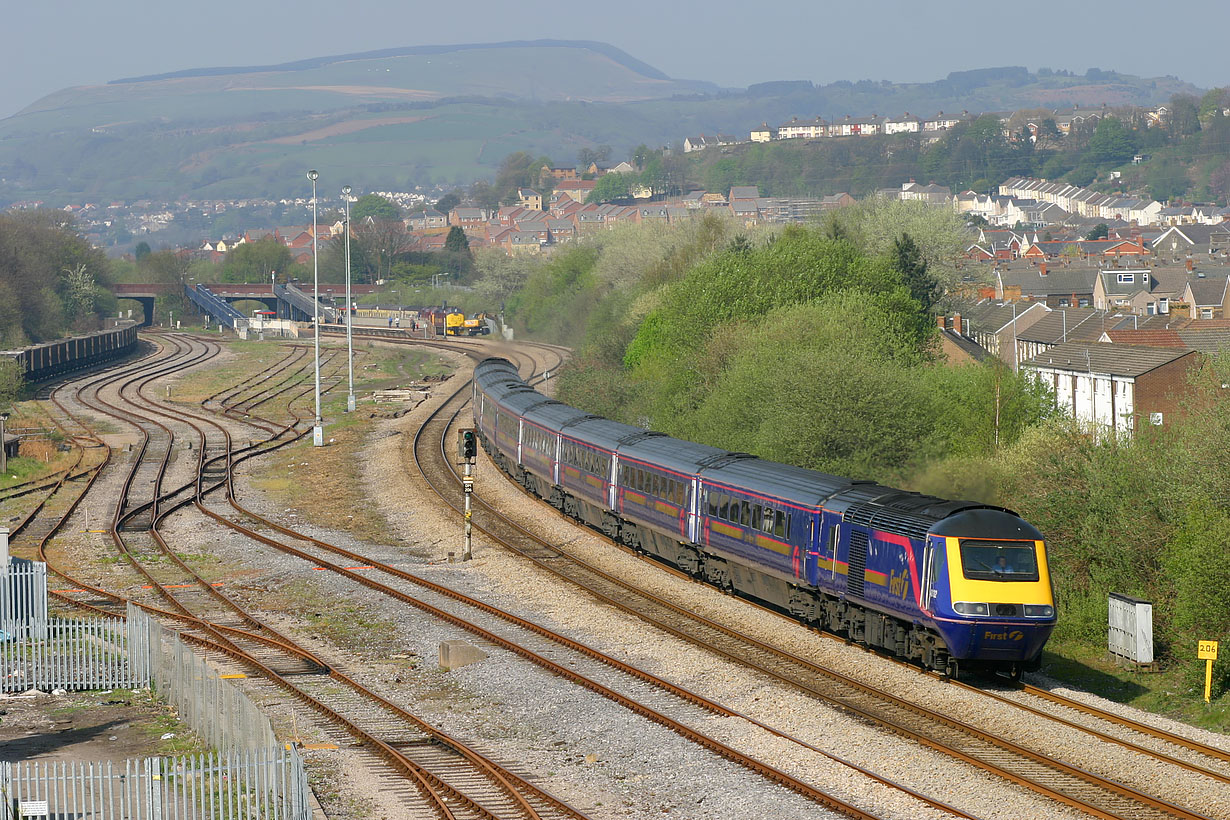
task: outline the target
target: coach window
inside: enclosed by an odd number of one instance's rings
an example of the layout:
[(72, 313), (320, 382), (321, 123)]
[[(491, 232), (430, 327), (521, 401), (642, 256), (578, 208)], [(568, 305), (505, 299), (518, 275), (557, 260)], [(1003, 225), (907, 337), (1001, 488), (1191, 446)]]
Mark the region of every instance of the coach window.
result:
[(724, 493), (718, 495), (719, 504), (718, 508), (717, 517), (723, 520), (729, 520), (729, 497)]
[(751, 512), (752, 506), (748, 500), (740, 500), (740, 523), (744, 526), (751, 526)]

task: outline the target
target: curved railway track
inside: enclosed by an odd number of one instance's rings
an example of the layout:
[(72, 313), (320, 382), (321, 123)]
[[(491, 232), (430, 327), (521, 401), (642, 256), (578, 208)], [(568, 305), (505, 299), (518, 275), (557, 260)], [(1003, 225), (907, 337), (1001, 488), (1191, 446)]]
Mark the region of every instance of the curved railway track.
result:
[[(703, 618), (664, 599), (652, 595), (575, 558), (498, 514), (492, 507), (476, 497), (475, 528), (544, 569), (584, 589), (596, 598), (637, 616), (667, 632), (764, 673), (906, 737), (1092, 815), (1105, 818), (1203, 818), (1207, 815), (1052, 757), (1047, 751), (1028, 748), (947, 714), (908, 701)], [(1056, 722), (1208, 778), (1218, 784), (1230, 783), (1224, 751), (1186, 742), (1205, 759), (1194, 763), (1126, 739), (1115, 738), (1072, 722)], [(442, 500), (459, 512), (460, 477), (450, 463), (451, 482), (433, 486)], [(452, 413), (427, 423), (438, 425), (441, 442), (451, 422), (460, 414), (468, 399), (459, 392), (451, 401)], [(434, 439), (429, 453), (425, 449), (422, 459), (436, 459), (435, 467), (420, 470), (428, 481), (449, 461), (438, 454), (447, 447)], [(1022, 708), (1022, 713), (1054, 720), (1050, 713)], [(1098, 719), (1123, 724), (1114, 715), (1103, 712)]]
[[(214, 521), (271, 548), (290, 554), (469, 630), (484, 640), (530, 658), (533, 637), (508, 638), (426, 598), (436, 596), (441, 604), (459, 602), (514, 626), (521, 636), (537, 636), (610, 667), (619, 662), (490, 607), (396, 569), (260, 517), (234, 498), (233, 465), (299, 439), (310, 429), (291, 407), (307, 390), (288, 400), (289, 423), (258, 417), (254, 411), (299, 386), (292, 367), (302, 359), (292, 347), (283, 360), (268, 367), (257, 385), (224, 390), (202, 402), (203, 408), (266, 433), (266, 438), (233, 451), (230, 433), (216, 420), (157, 403), (142, 391), (164, 371), (131, 376), (117, 391), (131, 406), (125, 409), (97, 398), (107, 413), (143, 430), (142, 454), (135, 458), (125, 486), (137, 485), (136, 472), (162, 452), (149, 499), (131, 499), (116, 514), (112, 534), (118, 545), (149, 516), (148, 536), (158, 543), (160, 522), (191, 506)], [(966, 724), (883, 693), (718, 624), (712, 624), (572, 558), (509, 522), (497, 523), (494, 510), (477, 499), (484, 518), (477, 528), (543, 567), (587, 589), (593, 595), (682, 638), (783, 681), (897, 732), (1101, 818), (1203, 818), (1200, 814), (1019, 747)], [(428, 806), (434, 793), (484, 817), (582, 817), (581, 813), (532, 788), (526, 798), (516, 775), (458, 774), (455, 753), (461, 742), (446, 738), (373, 693), (332, 665), (257, 621), (207, 583), (184, 564), (161, 581), (150, 581), (170, 608), (159, 613), (188, 626), (191, 638), (243, 663), (357, 737), (364, 737), (393, 768), (409, 773)], [(466, 399), (464, 386), (421, 428), (413, 446), (425, 479), (448, 472), (456, 483), (435, 481), (439, 496), (454, 507), (460, 484), (448, 460), (448, 429)], [(674, 729), (699, 744), (846, 816), (873, 817), (765, 764), (750, 760), (679, 723)], [(1166, 744), (1182, 744), (1198, 761), (1184, 761), (1070, 721), (1066, 725), (1227, 784), (1230, 780), (1222, 766), (1230, 757), (1173, 736), (1162, 738)], [(175, 436), (168, 424), (185, 425), (197, 435), (197, 464), (194, 479), (164, 493), (160, 487)], [(652, 707), (540, 656), (535, 662), (666, 726), (674, 722), (658, 699)], [(631, 668), (620, 670), (697, 709), (730, 717), (742, 717), (709, 700)], [(557, 368), (564, 359), (560, 349), (541, 345), (535, 355), (516, 354), (519, 366), (533, 373)], [(437, 340), (426, 344), (482, 357), (497, 346), (470, 340)], [(334, 712), (320, 700), (341, 682), (359, 699)], [(356, 560), (375, 567), (389, 581), (380, 582), (345, 568)], [(190, 351), (173, 342), (184, 361), (204, 361), (209, 348)], [(951, 816), (970, 816), (923, 795), (915, 796)], [(232, 514), (209, 509), (206, 497), (223, 496)], [(1046, 710), (1003, 698), (1038, 718), (1054, 719)], [(244, 517), (285, 538), (274, 538), (237, 522)], [(408, 748), (428, 757), (441, 753), (445, 759), (414, 761), (404, 753)], [(108, 593), (82, 586), (95, 601)], [(1068, 703), (1063, 706), (1096, 713), (1088, 705)], [(427, 773), (434, 769), (448, 774), (433, 782)], [(163, 540), (158, 548), (163, 556), (175, 554)], [(1026, 688), (1032, 698), (1058, 697)], [(446, 817), (447, 803), (428, 810)], [(458, 794), (447, 783), (467, 783)], [(146, 420), (127, 419), (137, 408)], [(150, 414), (167, 418), (168, 426), (149, 418)], [(341, 712), (361, 716), (348, 721)]]
[[(179, 559), (158, 531), (167, 517), (190, 506), (207, 513), (202, 497), (219, 489), (231, 498), (233, 453), (230, 433), (217, 421), (181, 410), (160, 407), (141, 391), (154, 379), (174, 365), (133, 376), (119, 385), (118, 395), (128, 406), (97, 397), (83, 400), (96, 411), (138, 427), (143, 441), (125, 478), (112, 526), (112, 540), (168, 608), (143, 604), (161, 617), (178, 621), (185, 638), (223, 654), (259, 674), (377, 752), (384, 761), (413, 785), (421, 803), (417, 808), (424, 816), (495, 818), (584, 818), (583, 814), (381, 696), (250, 615)], [(175, 436), (170, 424), (183, 425), (195, 431), (198, 441), (195, 479), (164, 493), (159, 488)], [(292, 409), (292, 423), (280, 426), (268, 419), (258, 420), (272, 429), (271, 446), (250, 445), (240, 459), (298, 440), (310, 429)], [(83, 583), (59, 566), (53, 568), (96, 602), (70, 600), (77, 605), (97, 611), (115, 610), (128, 599)], [(152, 480), (157, 492), (149, 501), (127, 499), (141, 466), (154, 461), (161, 466)], [(232, 404), (222, 395), (222, 410), (231, 415), (241, 412), (250, 419), (252, 407), (271, 400), (279, 391), (273, 386)], [(160, 566), (148, 550), (133, 545), (134, 518), (149, 514), (148, 536), (171, 567)], [(174, 357), (196, 362), (216, 354), (207, 347), (191, 353), (178, 341), (170, 342), (178, 348)], [(221, 463), (224, 469), (214, 480), (208, 479), (208, 467)], [(347, 687), (347, 697), (338, 698), (337, 684)], [(291, 397), (288, 408), (308, 390)], [(110, 601), (110, 607), (99, 607), (98, 600)], [(205, 430), (213, 427), (213, 441)]]

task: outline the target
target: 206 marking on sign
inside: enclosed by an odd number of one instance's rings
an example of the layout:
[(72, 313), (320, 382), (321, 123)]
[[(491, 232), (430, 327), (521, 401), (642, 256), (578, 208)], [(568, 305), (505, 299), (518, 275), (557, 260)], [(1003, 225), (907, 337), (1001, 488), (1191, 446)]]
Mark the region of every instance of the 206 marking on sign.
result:
[(1218, 641), (1198, 641), (1198, 659), (1209, 660), (1217, 660), (1218, 656)]

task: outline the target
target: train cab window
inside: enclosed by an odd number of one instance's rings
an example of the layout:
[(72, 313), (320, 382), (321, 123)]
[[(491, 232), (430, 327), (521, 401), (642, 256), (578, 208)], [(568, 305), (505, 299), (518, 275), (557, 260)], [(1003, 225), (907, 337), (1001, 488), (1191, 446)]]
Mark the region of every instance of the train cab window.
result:
[(973, 580), (1012, 581), (1037, 581), (1039, 577), (1035, 544), (1031, 541), (1009, 541), (963, 540), (959, 543), (964, 577)]

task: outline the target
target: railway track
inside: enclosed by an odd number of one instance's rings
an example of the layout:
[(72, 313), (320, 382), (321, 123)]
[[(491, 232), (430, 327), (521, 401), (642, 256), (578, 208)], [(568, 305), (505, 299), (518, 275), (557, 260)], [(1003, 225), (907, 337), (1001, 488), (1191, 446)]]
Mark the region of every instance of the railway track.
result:
[[(176, 438), (170, 424), (194, 430), (199, 442), (195, 480), (162, 493), (145, 503), (122, 499), (117, 506), (111, 534), (117, 546), (162, 601), (164, 609), (144, 603), (162, 617), (175, 620), (188, 639), (223, 653), (318, 713), (377, 753), (420, 796), (415, 810), (424, 816), (494, 818), (584, 818), (583, 814), (401, 708), (256, 619), (177, 558), (159, 531), (166, 518), (190, 507), (206, 512), (202, 497), (215, 490), (230, 496), (233, 458), (230, 433), (217, 420), (158, 405), (142, 391), (162, 369), (123, 381), (117, 394), (126, 405), (96, 397), (86, 405), (141, 429), (145, 443), (155, 442), (154, 450), (169, 450)], [(98, 611), (113, 610), (126, 603), (125, 597), (87, 586), (58, 567), (55, 571), (81, 586), (82, 593), (95, 601), (76, 600), (75, 604)], [(286, 431), (296, 431), (271, 446), (243, 448), (248, 457), (301, 438), (308, 430), (301, 415), (295, 412), (290, 426), (260, 419), (273, 428), (272, 442)], [(252, 405), (269, 401), (279, 391), (263, 389), (232, 403), (234, 395), (218, 397), (221, 412), (249, 416)], [(150, 519), (146, 535), (157, 548), (134, 541), (132, 521), (148, 511)], [(143, 451), (134, 459), (123, 485), (123, 495), (129, 495), (134, 477), (148, 459)], [(208, 467), (221, 463), (226, 466), (218, 478), (208, 479)], [(195, 350), (187, 361), (199, 361), (208, 354)], [(292, 396), (288, 408), (307, 391)], [(287, 390), (294, 388), (295, 379), (287, 379)], [(109, 606), (98, 606), (99, 597), (109, 602)], [(165, 474), (166, 459), (157, 460)], [(161, 484), (161, 472), (151, 483)], [(212, 442), (206, 428), (213, 428)]]
[[(266, 442), (274, 442), (281, 430), (282, 440), (278, 443), (258, 444), (237, 456), (232, 452), (228, 434), (225, 444), (206, 442), (206, 432), (197, 430), (200, 437), (199, 460), (202, 465), (214, 465), (214, 472), (207, 472), (206, 466), (200, 467), (196, 479), (195, 499), (182, 497), (170, 507), (174, 492), (183, 492), (183, 488), (164, 494), (160, 503), (163, 511), (155, 516), (151, 511), (151, 519), (161, 519), (191, 504), (195, 504), (203, 510), (202, 501), (206, 495), (225, 495), (234, 512), (252, 518), (254, 514), (236, 503), (230, 488), (231, 471), (227, 465), (246, 459), (303, 435), (307, 428), (289, 434), (300, 422), (294, 421), (288, 426), (283, 423), (257, 417), (252, 410), (266, 404), (296, 384), (293, 376), (288, 376), (272, 385), (269, 378), (264, 379), (261, 385), (245, 391), (241, 388), (213, 397), (205, 403), (208, 409), (228, 415), (232, 418), (244, 417), (245, 424), (260, 427), (271, 435)], [(270, 630), (256, 627), (234, 612), (228, 613), (225, 606), (214, 599), (213, 603), (192, 603), (203, 626), (218, 627), (212, 637), (203, 631), (197, 638), (202, 641), (218, 641), (219, 647), (228, 641), (236, 661), (267, 668), (270, 679), (277, 681), (275, 676), (292, 677), (295, 683), (309, 689), (313, 683), (321, 686), (316, 695), (336, 694), (337, 679), (332, 675), (341, 674), (339, 670), (330, 668), (329, 662), (308, 654), (299, 653), (269, 644)], [(1131, 789), (1125, 792), (1115, 790), (1112, 785), (1109, 797), (1106, 788), (1083, 776), (1090, 773), (1068, 773), (1078, 781), (1055, 786), (1049, 783), (1053, 770), (1040, 769), (1033, 771), (1026, 771), (1021, 779), (1029, 782), (1036, 791), (1046, 794), (1048, 788), (1063, 796), (1055, 797), (1072, 805), (1083, 805), (1083, 810), (1100, 817), (1203, 817), (1200, 814), (1170, 805), (1151, 806), (1141, 801)], [(448, 748), (448, 743), (430, 739), (430, 734), (405, 723), (396, 724), (392, 722), (405, 720), (377, 707), (362, 707), (361, 701), (353, 705), (347, 704), (345, 711), (359, 716), (357, 723), (368, 725), (368, 729), (356, 726), (361, 731), (367, 731), (375, 737), (386, 737), (393, 750), (426, 754), (428, 758), (438, 753), (439, 747)], [(279, 532), (300, 546), (279, 542), (276, 548), (281, 550), (300, 549), (303, 560), (314, 561), (317, 565), (336, 563), (334, 571), (345, 575), (343, 562), (336, 562), (327, 556), (347, 558), (349, 563), (367, 558), (356, 553), (334, 552), (335, 547), (313, 539), (307, 539), (301, 534), (266, 521), (261, 525)], [(518, 545), (512, 547), (540, 563), (540, 567), (571, 563), (558, 549), (534, 540), (528, 533), (519, 533), (511, 539)], [(768, 647), (764, 660), (757, 659), (752, 665), (762, 663), (767, 674), (775, 674), (770, 671), (774, 664), (780, 664), (783, 670), (793, 669), (793, 673), (786, 671), (774, 676), (786, 681), (792, 673), (795, 678), (820, 675), (820, 669), (809, 667), (804, 659), (788, 657), (783, 660), (781, 651)], [(630, 594), (627, 589), (613, 582), (617, 578), (592, 582), (591, 592), (599, 597), (606, 596), (612, 601)], [(746, 664), (756, 652), (749, 652), (748, 636), (728, 636), (732, 642), (726, 650), (727, 656)], [(423, 446), (439, 454), (448, 449), (447, 429), (450, 417), (446, 416), (436, 421), (440, 438), (435, 438), (436, 427), (425, 441), (432, 442)], [(982, 758), (970, 753), (970, 740), (959, 740), (955, 745), (966, 744), (966, 753), (974, 764), (992, 771), (993, 764), (986, 758), (995, 758), (1000, 752), (974, 749)], [(437, 342), (435, 346), (472, 352), (481, 347), (470, 340)], [(662, 624), (680, 621), (681, 613), (666, 606), (657, 615), (646, 618), (652, 623), (655, 616)], [(859, 708), (870, 709), (857, 701), (863, 694), (848, 692), (841, 696), (847, 698), (845, 708), (857, 712)], [(545, 349), (541, 355), (549, 356), (550, 369), (557, 368), (562, 358), (557, 350)], [(504, 813), (512, 810), (507, 806), (490, 803), (495, 816), (537, 816)], [(674, 693), (673, 697), (680, 698), (704, 709), (712, 709), (716, 704), (699, 704), (686, 694)], [(947, 727), (939, 734), (956, 731), (958, 735), (966, 733), (962, 727), (941, 721), (939, 725)], [(404, 588), (399, 594), (421, 599), (423, 594), (416, 580), (414, 592)], [(831, 702), (840, 703), (837, 695), (825, 695), (815, 690), (819, 688), (808, 689), (796, 682), (798, 686), (816, 696), (834, 698)], [(915, 713), (915, 708), (910, 704), (893, 704), (894, 708), (906, 714)], [(699, 644), (704, 641), (694, 635), (688, 635), (681, 630), (675, 634)], [(938, 744), (936, 740), (919, 732), (919, 740), (927, 745)], [(166, 414), (169, 408), (154, 411), (152, 400), (147, 397), (137, 400), (150, 403), (145, 409)], [(137, 395), (148, 382), (132, 379), (128, 384), (134, 384)], [(442, 486), (443, 495), (456, 495), (456, 487)], [(354, 583), (364, 583), (372, 579), (352, 573)], [(911, 737), (913, 729), (903, 726), (893, 730)], [(249, 634), (254, 630), (263, 634), (265, 640), (260, 640)], [(1206, 774), (1211, 777), (1219, 777), (1214, 765)], [(198, 422), (189, 423), (194, 428), (199, 423), (203, 424), (208, 420), (193, 416)], [(399, 588), (394, 584), (387, 584), (390, 591), (382, 593), (397, 596), (391, 591)], [(248, 535), (258, 541), (263, 536), (254, 530)], [(518, 645), (531, 642), (527, 638), (511, 642)], [(932, 800), (932, 807), (940, 809), (948, 808)], [(129, 505), (129, 513), (137, 512), (139, 506)], [(213, 435), (215, 442), (223, 438), (216, 431)], [(198, 597), (209, 595), (203, 591), (193, 595)], [(448, 462), (446, 457), (439, 455), (439, 462)], [(438, 763), (443, 769), (447, 770), (450, 764)], [(1073, 803), (1070, 799), (1074, 794), (1080, 803)], [(956, 816), (968, 816), (955, 811), (949, 811)], [(309, 691), (305, 696), (309, 702), (313, 697)], [(885, 701), (881, 698), (879, 708), (883, 710)], [(356, 735), (351, 728), (346, 728), (352, 737)], [(776, 777), (772, 772), (766, 772), (764, 776)], [(232, 520), (227, 526), (240, 526)], [(454, 780), (466, 777), (452, 774)], [(853, 814), (849, 816), (872, 816), (868, 814)], [(1199, 750), (1188, 747), (1190, 751), (1200, 754)], [(286, 390), (276, 390), (277, 386), (285, 386)], [(287, 354), (287, 359), (292, 359), (293, 351)], [(440, 592), (441, 596), (448, 598), (448, 593)], [(174, 597), (185, 598), (183, 592)], [(636, 675), (636, 670), (624, 673)], [(1121, 799), (1119, 803), (1115, 803), (1115, 796)], [(646, 613), (653, 607), (646, 605)], [(420, 765), (427, 765), (428, 761), (423, 760)], [(523, 363), (527, 363), (528, 357), (523, 357)], [(558, 637), (548, 639), (555, 643)], [(153, 530), (158, 528), (152, 520)], [(657, 682), (653, 682), (655, 687), (661, 688)], [(652, 604), (661, 607), (662, 602)], [(484, 636), (484, 640), (495, 640)], [(565, 814), (560, 816), (581, 816)], [(637, 708), (629, 703), (629, 708)], [(534, 369), (543, 369), (541, 365)], [(306, 545), (311, 549), (302, 549)], [(510, 651), (519, 651), (510, 647)], [(605, 660), (598, 661), (606, 665)], [(1203, 768), (1198, 762), (1197, 768)], [(449, 617), (460, 617), (454, 614)], [(408, 579), (400, 579), (409, 583)]]
[[(1046, 750), (1032, 749), (936, 710), (907, 701), (708, 620), (578, 560), (502, 517), (478, 498), (475, 528), (545, 569), (578, 585), (600, 600), (629, 612), (669, 633), (769, 675), (905, 737), (1097, 817), (1114, 818), (1200, 818), (1208, 816), (1108, 777), (1053, 758)], [(1209, 778), (1215, 784), (1228, 783), (1222, 750), (1197, 749), (1205, 761), (1193, 763), (1129, 740), (1115, 739), (1117, 745)], [(432, 438), (431, 456), (438, 464), (422, 471), (425, 477), (447, 465), (453, 478), (448, 484), (435, 486), (442, 500), (459, 511), (460, 477), (439, 451), (447, 447)], [(437, 422), (440, 441), (445, 439), (449, 422), (459, 414), (466, 400), (460, 393), (453, 398), (453, 416)], [(1035, 717), (1049, 717), (1039, 710), (1029, 713)], [(1115, 720), (1114, 716), (1103, 714), (1101, 720)], [(1096, 731), (1087, 734), (1105, 741)], [(1081, 728), (1068, 721), (1067, 728)]]

